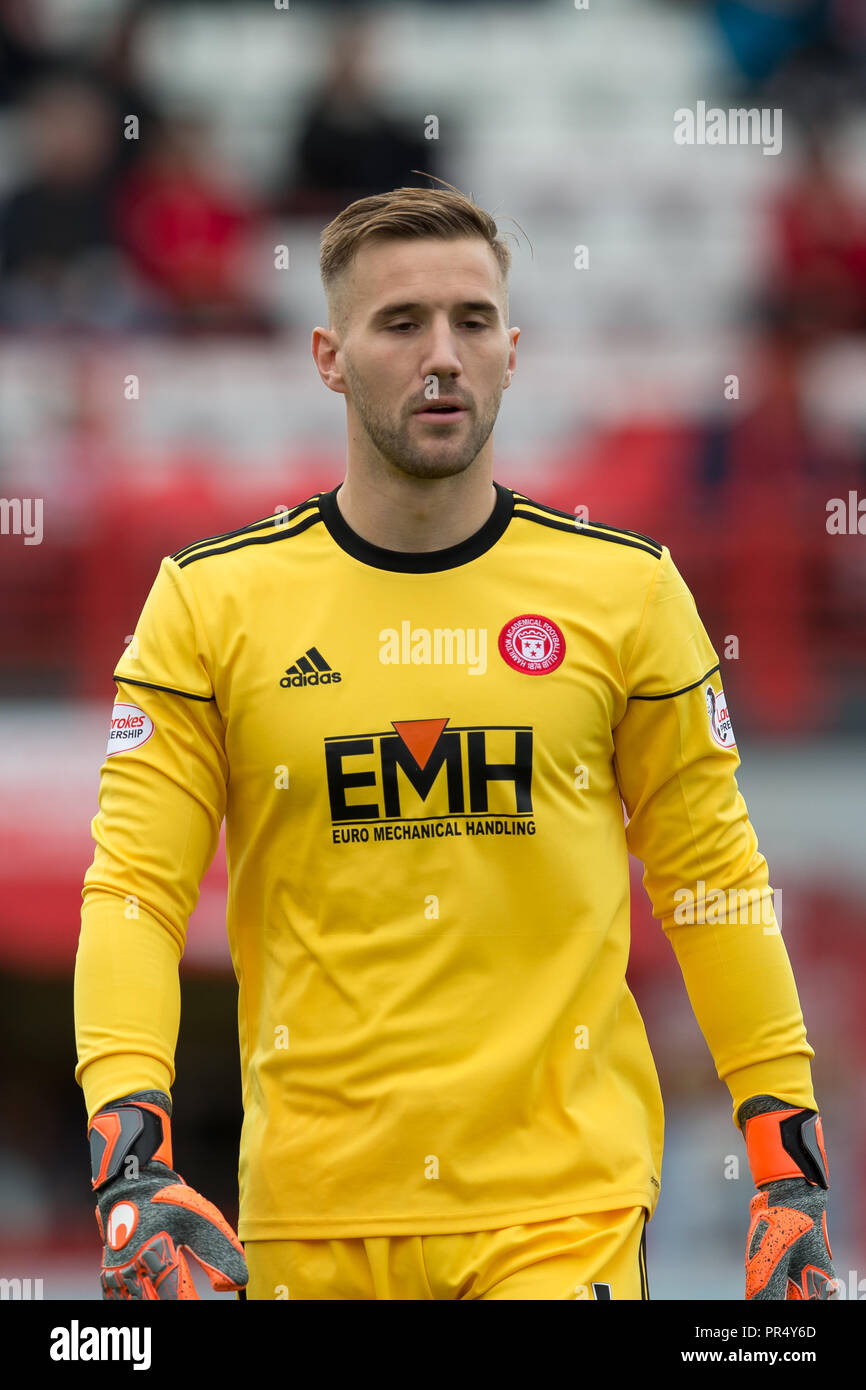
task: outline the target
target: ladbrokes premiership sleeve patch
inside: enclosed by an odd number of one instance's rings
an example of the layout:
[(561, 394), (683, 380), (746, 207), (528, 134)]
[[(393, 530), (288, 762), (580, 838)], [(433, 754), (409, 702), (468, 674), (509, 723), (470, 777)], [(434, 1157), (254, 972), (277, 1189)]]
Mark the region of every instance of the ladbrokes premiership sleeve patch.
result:
[(705, 696), (710, 729), (713, 739), (719, 746), (730, 749), (736, 748), (736, 744), (730, 716), (728, 710), (726, 698), (722, 686), (716, 692), (709, 682), (705, 688)]
[(142, 746), (154, 733), (154, 724), (150, 717), (136, 705), (124, 702), (116, 702), (113, 708), (106, 756), (112, 756)]

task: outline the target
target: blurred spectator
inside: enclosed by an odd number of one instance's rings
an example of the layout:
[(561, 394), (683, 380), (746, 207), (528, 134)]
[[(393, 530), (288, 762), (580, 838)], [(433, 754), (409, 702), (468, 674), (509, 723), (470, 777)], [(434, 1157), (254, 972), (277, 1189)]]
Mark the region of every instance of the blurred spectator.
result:
[(826, 138), (816, 137), (807, 143), (803, 169), (793, 183), (784, 189), (775, 207), (774, 247), (770, 248), (773, 280), (769, 290), (774, 315), (785, 320), (791, 332), (803, 346), (818, 345), (829, 336), (866, 332), (866, 202), (842, 184), (829, 158)]
[(789, 59), (811, 44), (826, 38), (831, 19), (829, 0), (716, 0), (715, 9), (718, 22), (739, 67), (747, 78), (757, 82), (772, 76)]
[(0, 108), (8, 107), (19, 100), (24, 89), (38, 77), (45, 75), (51, 66), (51, 59), (44, 46), (40, 11), (31, 0), (0, 0)]
[[(153, 0), (125, 0), (116, 16), (106, 17), (106, 31), (99, 51), (57, 50), (44, 34), (46, 13), (45, 7), (30, 0), (0, 0), (0, 107), (15, 107), (40, 80), (70, 78), (92, 83), (112, 108), (113, 151), (109, 162), (116, 171), (131, 165), (145, 148), (158, 121), (157, 110), (135, 72), (135, 51), (140, 31), (154, 9)], [(126, 137), (123, 121), (129, 113), (138, 116), (139, 130), (135, 139)]]
[(257, 225), (257, 210), (247, 206), (237, 194), (221, 186), (209, 166), (208, 129), (203, 119), (165, 122), (148, 156), (121, 182), (115, 206), (115, 225), (119, 242), (164, 318), (164, 328), (236, 332), (267, 332), (275, 325), (267, 310), (255, 304), (244, 278), (244, 254)]
[(713, 535), (712, 553), (695, 557), (697, 585), (706, 596), (704, 612), (716, 631), (719, 652), (730, 633), (738, 640), (737, 654), (749, 676), (736, 690), (745, 721), (776, 738), (819, 727), (831, 711), (833, 695), (822, 675), (826, 663), (815, 655), (822, 650), (822, 619), (827, 591), (828, 538), (824, 525), (827, 481), (839, 463), (828, 440), (816, 437), (803, 417), (799, 357), (786, 336), (770, 332), (758, 340), (755, 364), (743, 382), (744, 408), (733, 410), (729, 422), (705, 429), (703, 461), (712, 461), (712, 468), (702, 470), (698, 516), (705, 518), (701, 533)]
[(288, 190), (275, 201), (275, 213), (316, 216), (329, 219), (355, 199), (403, 186), (428, 186), (412, 169), (436, 174), (439, 161), (436, 141), (424, 139), (420, 124), (426, 111), (416, 115), (417, 133), (390, 115), (379, 104), (369, 66), (373, 45), (373, 32), (370, 21), (365, 17), (352, 23), (341, 24), (334, 38), (324, 81), (314, 93), (294, 151), (286, 159), (287, 171), (280, 181)]
[(3, 268), (0, 283), (0, 320), (10, 325), (62, 326), (71, 322), (97, 323), (112, 295), (111, 280), (117, 269), (111, 262), (112, 234), (110, 222), (112, 133), (110, 106), (101, 91), (88, 78), (71, 74), (43, 79), (30, 90), (24, 107), (25, 137), (30, 164), (28, 175), (11, 193), (0, 210), (0, 254)]
[(764, 105), (779, 106), (805, 130), (838, 115), (853, 103), (866, 100), (866, 7), (861, 0), (713, 0), (717, 22), (748, 89), (758, 88)]
[[(128, 170), (148, 152), (160, 129), (161, 116), (146, 87), (138, 78), (135, 68), (135, 52), (141, 30), (153, 11), (152, 0), (132, 0), (121, 14), (107, 39), (101, 57), (94, 69), (114, 107), (116, 119), (116, 140), (113, 164), (116, 171)], [(130, 114), (138, 118), (137, 138), (126, 138), (125, 123)]]

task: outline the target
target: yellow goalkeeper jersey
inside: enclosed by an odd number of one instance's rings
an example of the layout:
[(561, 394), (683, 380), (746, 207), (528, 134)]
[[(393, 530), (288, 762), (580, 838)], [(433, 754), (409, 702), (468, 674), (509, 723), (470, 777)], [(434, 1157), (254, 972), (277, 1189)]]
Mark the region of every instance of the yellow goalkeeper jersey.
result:
[(464, 543), (431, 553), (398, 553), (369, 544), (345, 523), (333, 490), (165, 559), (114, 676), (118, 685), (93, 832), (97, 849), (85, 879), (75, 990), (78, 1068), (89, 1115), (117, 1096), (148, 1087), (170, 1092), (180, 1012), (178, 965), (199, 886), (226, 821), (228, 939), (238, 984), (243, 1121), (239, 1169), (241, 1239), (469, 1232), (642, 1203), (652, 1216), (659, 1192), (663, 1142), (663, 1100), (644, 1024), (625, 978), (630, 942), (628, 851), (643, 861), (650, 903), (677, 956), (693, 1010), (734, 1106), (759, 1092), (814, 1109), (809, 1045), (788, 956), (773, 915), (767, 867), (734, 776), (739, 760), (716, 653), (666, 546), (635, 532), (585, 522), (495, 483), (496, 502), (487, 522)]

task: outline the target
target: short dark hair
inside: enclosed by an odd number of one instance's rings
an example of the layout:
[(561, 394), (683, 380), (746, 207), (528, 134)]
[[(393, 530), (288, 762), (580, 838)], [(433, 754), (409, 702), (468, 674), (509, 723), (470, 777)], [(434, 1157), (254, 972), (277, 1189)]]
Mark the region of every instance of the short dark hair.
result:
[(499, 236), (496, 223), (492, 216), (452, 185), (431, 189), (407, 186), (356, 200), (340, 212), (325, 228), (321, 236), (320, 271), (332, 325), (342, 329), (348, 317), (345, 277), (361, 245), (371, 241), (395, 238), (436, 238), (447, 240), (470, 236), (480, 237), (490, 246), (498, 266), (507, 304), (507, 278), (511, 263), (511, 250)]

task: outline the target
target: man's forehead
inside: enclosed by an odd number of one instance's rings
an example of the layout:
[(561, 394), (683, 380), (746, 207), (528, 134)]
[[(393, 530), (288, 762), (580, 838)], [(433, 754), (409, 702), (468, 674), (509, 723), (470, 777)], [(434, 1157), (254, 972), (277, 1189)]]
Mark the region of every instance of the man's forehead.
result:
[(442, 298), (478, 298), (485, 293), (499, 303), (501, 289), (498, 268), (490, 248), (480, 239), (445, 240), (433, 238), (389, 239), (360, 246), (353, 267), (353, 298), (366, 312), (375, 311), (387, 301), (437, 302)]

